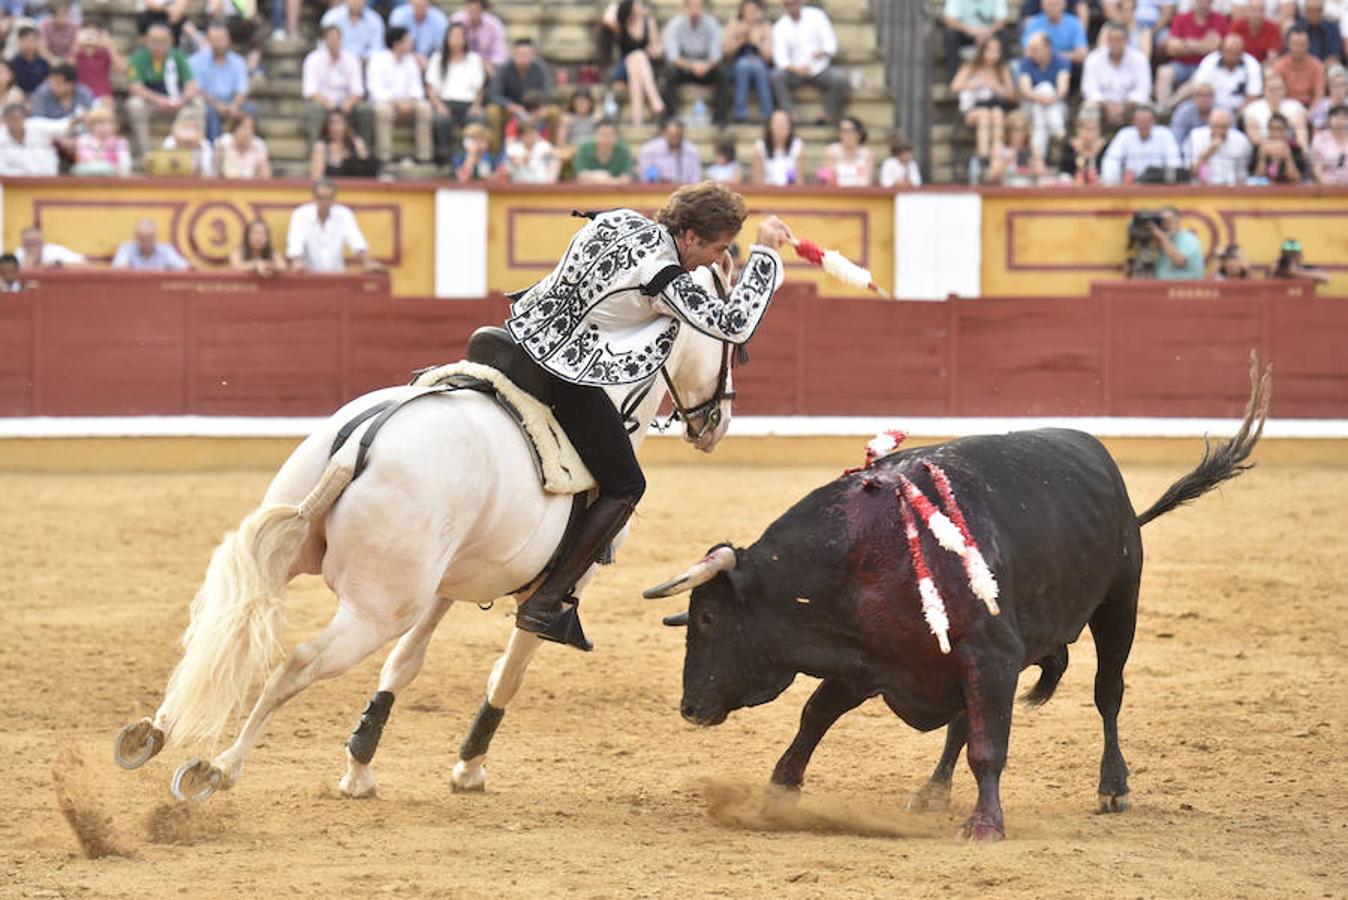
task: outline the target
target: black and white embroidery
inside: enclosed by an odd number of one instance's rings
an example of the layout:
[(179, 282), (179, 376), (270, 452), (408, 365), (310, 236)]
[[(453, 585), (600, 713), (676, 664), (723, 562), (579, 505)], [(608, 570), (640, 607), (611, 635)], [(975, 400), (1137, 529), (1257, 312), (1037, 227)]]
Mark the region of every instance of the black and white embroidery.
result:
[[(651, 377), (670, 355), (681, 321), (656, 313), (644, 298), (640, 304), (630, 303), (647, 276), (679, 259), (672, 237), (661, 225), (629, 209), (600, 215), (576, 234), (557, 268), (514, 301), (507, 327), (515, 338), (541, 365), (564, 379), (578, 383), (604, 386), (636, 382)], [(725, 301), (702, 288), (689, 274), (679, 275), (662, 295), (679, 317), (705, 333), (741, 344), (753, 334), (780, 280), (776, 255), (756, 249), (739, 284)]]
[(751, 255), (741, 279), (724, 301), (705, 290), (688, 275), (681, 275), (672, 282), (664, 295), (679, 314), (700, 331), (741, 344), (751, 337), (768, 305), (778, 283), (776, 258), (766, 252), (755, 251)]

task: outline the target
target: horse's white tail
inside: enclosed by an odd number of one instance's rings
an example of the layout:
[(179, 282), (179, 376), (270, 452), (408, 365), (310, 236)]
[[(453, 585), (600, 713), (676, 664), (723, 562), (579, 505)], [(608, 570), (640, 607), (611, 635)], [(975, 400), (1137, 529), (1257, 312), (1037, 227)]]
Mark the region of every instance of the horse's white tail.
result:
[(353, 478), (352, 464), (332, 459), (314, 488), (298, 506), (279, 504), (254, 509), (214, 551), (201, 587), (191, 605), (190, 622), (182, 637), (184, 655), (170, 677), (156, 723), (170, 739), (180, 744), (217, 742), (254, 687), (272, 668), (283, 649), (277, 633), (281, 622), (281, 599), (292, 568), (312, 521), (329, 509)]

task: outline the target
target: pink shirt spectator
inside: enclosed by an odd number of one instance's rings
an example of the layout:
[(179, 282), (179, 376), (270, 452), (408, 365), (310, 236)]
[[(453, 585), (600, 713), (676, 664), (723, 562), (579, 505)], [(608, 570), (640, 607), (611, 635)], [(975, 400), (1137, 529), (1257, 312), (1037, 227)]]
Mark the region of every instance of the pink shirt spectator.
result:
[(336, 105), (342, 105), (350, 96), (365, 97), (364, 81), (360, 62), (352, 53), (342, 50), (335, 60), (325, 46), (321, 45), (306, 56), (302, 68), (302, 97), (309, 101), (320, 95)]
[(125, 176), (130, 174), (131, 158), (128, 141), (124, 137), (113, 135), (100, 139), (89, 132), (78, 136), (75, 145), (75, 163), (71, 173), (92, 175), (99, 174), (118, 175)]
[(1340, 185), (1348, 185), (1348, 141), (1341, 146), (1333, 133), (1327, 130), (1323, 130), (1315, 135), (1311, 145), (1311, 156), (1318, 163), (1323, 184)]
[(68, 60), (73, 56), (76, 37), (79, 27), (76, 23), (68, 20), (63, 23), (57, 23), (53, 17), (48, 16), (39, 26), (41, 35), (49, 52), (54, 56), (63, 60)]
[(95, 98), (110, 97), (113, 93), (111, 80), (112, 58), (107, 47), (83, 45), (74, 54), (74, 65), (76, 69), (78, 83), (83, 84)]
[(467, 31), (468, 48), (476, 53), (493, 66), (499, 66), (506, 62), (508, 53), (505, 27), (500, 18), (488, 12), (483, 12), (480, 23), (474, 27), (466, 10), (461, 10), (449, 18), (451, 23), (462, 23)]

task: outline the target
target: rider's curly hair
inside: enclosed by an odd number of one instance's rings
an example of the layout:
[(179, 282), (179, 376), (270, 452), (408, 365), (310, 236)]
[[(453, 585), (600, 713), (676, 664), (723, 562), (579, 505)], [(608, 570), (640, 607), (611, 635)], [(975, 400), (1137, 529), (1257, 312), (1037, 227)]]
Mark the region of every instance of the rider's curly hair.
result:
[(657, 213), (656, 220), (677, 237), (690, 228), (703, 240), (715, 240), (727, 233), (738, 234), (748, 214), (747, 207), (742, 197), (724, 185), (716, 182), (704, 182), (683, 186), (672, 194), (662, 209)]

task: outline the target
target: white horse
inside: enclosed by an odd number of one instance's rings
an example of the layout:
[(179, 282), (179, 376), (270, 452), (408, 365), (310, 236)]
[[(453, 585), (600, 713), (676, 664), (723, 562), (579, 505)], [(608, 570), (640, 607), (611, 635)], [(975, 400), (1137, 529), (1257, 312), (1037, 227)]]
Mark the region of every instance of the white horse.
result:
[[(347, 404), (296, 449), (275, 476), (260, 505), (215, 549), (182, 640), (184, 651), (156, 715), (124, 726), (117, 739), (114, 757), (125, 769), (141, 766), (169, 743), (216, 746), (264, 675), (269, 676), (233, 744), (209, 761), (191, 759), (176, 771), (172, 787), (179, 799), (201, 799), (237, 783), (248, 754), (279, 707), (314, 682), (341, 674), (396, 637), (400, 639), (381, 670), (379, 689), (348, 746), (349, 767), (339, 786), (349, 797), (368, 796), (376, 789), (369, 763), (393, 697), (417, 676), (434, 630), (452, 603), (486, 604), (536, 579), (558, 549), (572, 508), (572, 498), (544, 492), (529, 447), (518, 425), (491, 398), (469, 391), (417, 399), (388, 419), (371, 448), (366, 469), (352, 481), (351, 466), (363, 425), (330, 460), (333, 441), (342, 425), (377, 402), (408, 396), (416, 388), (396, 387), (374, 391)], [(666, 364), (669, 382), (657, 377), (634, 412), (633, 447), (643, 442), (671, 383), (676, 403), (686, 410), (684, 438), (709, 452), (725, 433), (730, 417), (728, 347), (685, 324)], [(540, 637), (515, 629), (491, 673), (485, 701), (450, 779), (455, 790), (483, 790), (486, 747), (505, 707), (515, 695)], [(277, 632), (285, 585), (299, 573), (321, 574), (338, 599), (337, 612), (317, 638), (299, 643), (284, 661)], [(641, 386), (627, 385), (607, 391), (618, 408)]]

